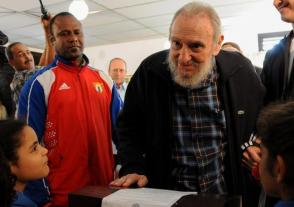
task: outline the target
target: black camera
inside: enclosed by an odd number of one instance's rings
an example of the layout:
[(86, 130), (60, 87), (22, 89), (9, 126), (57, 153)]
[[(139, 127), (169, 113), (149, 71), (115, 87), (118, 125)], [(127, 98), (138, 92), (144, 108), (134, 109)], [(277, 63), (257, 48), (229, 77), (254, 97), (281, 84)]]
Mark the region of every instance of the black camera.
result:
[(49, 15), (42, 2), (42, 0), (39, 0), (40, 6), (41, 7), (42, 19), (50, 20), (49, 19)]
[(4, 45), (8, 42), (8, 38), (1, 30), (0, 32), (0, 45)]

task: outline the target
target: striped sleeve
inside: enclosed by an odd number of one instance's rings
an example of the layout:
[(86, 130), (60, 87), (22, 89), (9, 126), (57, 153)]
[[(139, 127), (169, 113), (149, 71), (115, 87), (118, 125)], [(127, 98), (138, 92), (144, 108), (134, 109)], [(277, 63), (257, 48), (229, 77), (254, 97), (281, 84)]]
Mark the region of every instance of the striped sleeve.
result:
[(45, 126), (46, 117), (47, 111), (47, 105), (48, 97), (50, 92), (51, 86), (55, 79), (55, 77), (52, 70), (46, 70), (26, 83), (20, 95), (19, 100), (19, 108), (17, 113), (17, 117), (22, 120), (23, 120), (34, 129), (37, 135), (40, 143), (42, 142)]

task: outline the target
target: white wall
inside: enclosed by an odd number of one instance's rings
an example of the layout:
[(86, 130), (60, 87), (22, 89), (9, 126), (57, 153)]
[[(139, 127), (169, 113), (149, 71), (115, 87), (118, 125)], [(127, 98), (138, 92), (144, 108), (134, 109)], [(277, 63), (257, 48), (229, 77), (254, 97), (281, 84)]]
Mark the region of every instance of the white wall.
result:
[(90, 47), (86, 48), (84, 52), (90, 60), (90, 65), (96, 68), (104, 70), (106, 72), (108, 72), (108, 65), (110, 60), (115, 57), (120, 57), (124, 59), (127, 63), (128, 69), (128, 74), (133, 74), (134, 72), (142, 61), (144, 59), (148, 56), (158, 51), (163, 50), (167, 40), (165, 37), (160, 39), (155, 39), (138, 41), (116, 44), (99, 46), (95, 47)]

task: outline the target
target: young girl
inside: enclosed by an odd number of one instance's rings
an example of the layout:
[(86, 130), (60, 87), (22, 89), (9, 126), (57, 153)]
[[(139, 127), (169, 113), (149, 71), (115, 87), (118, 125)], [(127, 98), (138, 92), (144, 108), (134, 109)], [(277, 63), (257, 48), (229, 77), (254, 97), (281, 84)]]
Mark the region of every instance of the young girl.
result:
[(47, 150), (39, 144), (36, 134), (32, 128), (20, 121), (14, 120), (0, 120), (0, 196), (0, 206), (6, 207), (15, 206), (27, 206), (34, 207), (37, 205), (22, 193), (28, 180), (29, 181), (42, 178), (47, 176), (49, 172), (49, 168), (47, 164)]
[(259, 165), (260, 179), (264, 189), (267, 194), (273, 196), (281, 198), (281, 200), (274, 207), (294, 207), (294, 102), (288, 102), (268, 106), (260, 113), (257, 124), (258, 136), (262, 139), (261, 148), (261, 161)]

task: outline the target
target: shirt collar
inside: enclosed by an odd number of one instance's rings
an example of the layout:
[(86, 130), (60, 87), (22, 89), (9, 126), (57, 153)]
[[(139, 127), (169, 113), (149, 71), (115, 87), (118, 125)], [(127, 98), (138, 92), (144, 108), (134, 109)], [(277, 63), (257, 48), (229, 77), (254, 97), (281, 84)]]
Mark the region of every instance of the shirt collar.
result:
[(119, 88), (117, 84), (115, 84), (115, 85), (117, 89), (118, 89), (126, 90), (127, 85), (128, 84), (124, 81)]
[[(75, 63), (70, 60), (68, 60), (58, 55), (56, 55), (55, 59), (58, 61), (60, 61), (64, 64), (74, 66), (78, 66), (74, 64)], [(82, 57), (83, 59), (81, 63), (78, 67), (82, 67), (86, 65), (88, 65), (89, 61), (89, 60), (85, 54), (84, 53)]]

